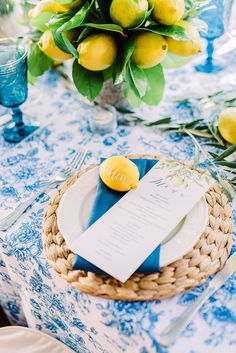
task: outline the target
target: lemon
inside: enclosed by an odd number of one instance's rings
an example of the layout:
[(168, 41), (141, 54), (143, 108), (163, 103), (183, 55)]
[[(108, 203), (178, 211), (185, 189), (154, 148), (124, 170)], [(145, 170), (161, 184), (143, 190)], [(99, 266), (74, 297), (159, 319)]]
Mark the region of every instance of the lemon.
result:
[[(72, 58), (72, 55), (64, 52), (59, 48), (56, 45), (53, 38), (52, 32), (50, 30), (46, 30), (40, 38), (39, 42), (39, 46), (42, 52), (43, 52), (49, 57), (55, 61), (60, 63), (64, 61), (65, 60)], [(69, 40), (71, 35), (70, 32), (65, 32), (65, 34)]]
[(63, 4), (59, 3), (55, 0), (42, 0), (44, 1), (40, 1), (33, 9), (29, 10), (28, 15), (29, 18), (32, 19), (36, 18), (39, 15), (44, 12), (53, 12), (51, 13), (65, 12), (69, 11), (71, 9), (77, 8), (81, 6), (83, 4), (83, 0), (77, 0), (72, 3), (68, 4)]
[(64, 12), (68, 11), (68, 8), (64, 5), (57, 2), (53, 0), (45, 0), (41, 1), (32, 9), (28, 12), (28, 16), (30, 19), (34, 19), (35, 18), (39, 15), (44, 12), (54, 12), (52, 13)]
[(225, 109), (220, 113), (218, 123), (218, 128), (221, 135), (226, 141), (232, 144), (236, 144), (236, 109), (235, 107), (231, 107)]
[(139, 178), (139, 172), (138, 168), (135, 163), (126, 158), (122, 156), (114, 156), (107, 159), (103, 162), (100, 167), (100, 176), (103, 182), (109, 187), (114, 190), (121, 191), (127, 191), (132, 188), (136, 188), (138, 184)]
[(110, 15), (113, 22), (119, 25), (124, 28), (134, 27), (140, 24), (144, 18), (145, 14), (148, 9), (148, 1), (146, 0), (113, 0), (110, 7)]
[(133, 53), (131, 57), (132, 62), (141, 68), (150, 68), (155, 66), (162, 61), (167, 53), (168, 47), (167, 40), (166, 42), (165, 38), (158, 34), (150, 32), (145, 32), (138, 34), (135, 38), (135, 47)]
[(78, 61), (80, 65), (89, 70), (93, 71), (97, 71), (104, 70), (111, 66), (115, 60), (117, 53), (117, 47), (115, 39), (111, 35), (103, 33), (98, 34), (94, 34), (89, 36), (84, 40), (80, 43), (77, 49), (79, 54), (79, 58)]
[(164, 25), (172, 25), (174, 24), (181, 19), (184, 13), (185, 7), (185, 1), (183, 0), (148, 0), (150, 5), (154, 6), (152, 13), (152, 18), (160, 23)]
[(188, 22), (181, 20), (174, 24), (177, 25), (185, 29), (187, 36), (191, 39), (183, 41), (181, 40), (179, 41), (174, 39), (170, 37), (167, 38), (168, 47), (169, 51), (177, 55), (182, 56), (189, 56), (194, 55), (201, 51), (201, 42), (199, 33), (195, 27)]

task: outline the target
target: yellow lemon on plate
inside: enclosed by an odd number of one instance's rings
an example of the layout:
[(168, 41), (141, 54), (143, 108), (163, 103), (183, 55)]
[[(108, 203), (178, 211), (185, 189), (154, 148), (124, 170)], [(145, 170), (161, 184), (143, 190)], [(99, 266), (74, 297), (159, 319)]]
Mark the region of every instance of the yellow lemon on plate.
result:
[(226, 141), (232, 144), (236, 144), (236, 107), (231, 107), (225, 109), (220, 113), (218, 123), (218, 128), (221, 135)]
[(135, 48), (131, 57), (131, 61), (141, 68), (150, 68), (155, 66), (161, 62), (167, 54), (168, 46), (167, 42), (164, 37), (158, 34), (150, 32), (144, 32), (139, 34), (135, 38)]
[(103, 182), (109, 187), (114, 190), (124, 192), (137, 187), (139, 179), (139, 172), (138, 168), (135, 163), (134, 163), (125, 157), (121, 156), (113, 156), (103, 161), (100, 167), (100, 176)]
[(148, 0), (149, 4), (154, 7), (152, 13), (152, 18), (160, 23), (164, 25), (172, 25), (174, 24), (181, 19), (184, 13), (185, 7), (185, 1), (183, 0)]
[(79, 58), (78, 61), (80, 65), (89, 70), (94, 71), (99, 71), (104, 70), (111, 66), (115, 60), (117, 53), (117, 47), (116, 42), (112, 35), (107, 34), (103, 33), (95, 34), (89, 36), (80, 43), (77, 49), (79, 54)]
[[(51, 31), (47, 29), (40, 38), (39, 42), (39, 46), (42, 52), (43, 52), (49, 57), (55, 61), (60, 63), (68, 59), (72, 58), (72, 55), (64, 52), (55, 44), (53, 36)], [(70, 31), (66, 32), (65, 33), (69, 40), (71, 36), (72, 35)]]
[(186, 33), (189, 38), (189, 40), (176, 40), (170, 37), (166, 38), (168, 45), (168, 50), (172, 53), (181, 56), (189, 56), (194, 55), (201, 51), (201, 42), (199, 33), (195, 27), (191, 24), (188, 22), (181, 20), (174, 24), (185, 29)]
[(113, 0), (110, 7), (110, 16), (113, 22), (119, 25), (124, 28), (127, 28), (134, 27), (140, 24), (144, 18), (145, 14), (148, 9), (148, 1), (146, 0)]

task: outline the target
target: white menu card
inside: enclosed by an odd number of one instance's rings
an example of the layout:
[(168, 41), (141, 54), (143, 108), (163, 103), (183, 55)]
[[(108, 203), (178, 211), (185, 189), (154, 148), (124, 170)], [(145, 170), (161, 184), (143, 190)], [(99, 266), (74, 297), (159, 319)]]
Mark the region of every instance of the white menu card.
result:
[(178, 162), (166, 160), (159, 161), (140, 181), (137, 188), (130, 191), (88, 229), (74, 240), (71, 247), (77, 254), (120, 281), (125, 282), (138, 268), (154, 250), (195, 205), (215, 181), (209, 176), (190, 169)]

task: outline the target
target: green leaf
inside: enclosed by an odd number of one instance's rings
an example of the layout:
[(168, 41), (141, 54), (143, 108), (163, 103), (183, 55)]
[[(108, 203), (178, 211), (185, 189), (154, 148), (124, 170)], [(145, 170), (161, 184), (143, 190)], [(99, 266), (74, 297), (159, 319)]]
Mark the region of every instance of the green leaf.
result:
[(224, 159), (229, 156), (236, 151), (236, 144), (233, 145), (229, 147), (222, 153), (216, 158), (216, 161), (220, 161)]
[(66, 46), (69, 51), (69, 53), (71, 53), (74, 57), (78, 59), (79, 55), (79, 54), (75, 47), (74, 46), (66, 36), (63, 32), (62, 34), (62, 38)]
[(145, 123), (145, 126), (150, 126), (148, 127), (156, 126), (160, 125), (167, 124), (171, 123), (172, 120), (171, 117), (167, 117), (165, 118), (159, 119), (154, 121)]
[(181, 67), (185, 65), (192, 60), (193, 57), (192, 56), (184, 57), (179, 56), (172, 53), (168, 52), (163, 61), (162, 62), (162, 67), (165, 69), (173, 69)]
[(78, 43), (85, 39), (87, 37), (91, 34), (92, 34), (96, 31), (92, 28), (87, 28), (87, 27), (83, 29), (79, 36), (77, 41)]
[(126, 66), (133, 52), (135, 47), (135, 43), (134, 36), (129, 36), (128, 38), (123, 41), (123, 47), (119, 49), (118, 55), (116, 60), (115, 63), (114, 70), (113, 79), (114, 85), (123, 81), (123, 77), (122, 76), (125, 71)]
[(61, 49), (64, 52), (68, 54), (70, 54), (71, 53), (64, 41), (62, 34), (63, 33), (52, 32), (54, 41), (57, 47)]
[(189, 38), (186, 33), (185, 29), (183, 27), (175, 25), (167, 26), (157, 25), (159, 26), (142, 27), (135, 29), (137, 30), (148, 31), (165, 36), (170, 37), (176, 40), (188, 40)]
[(216, 148), (225, 150), (225, 147), (219, 144), (215, 143), (206, 143), (205, 141), (204, 145), (206, 146), (215, 147)]
[(225, 145), (223, 140), (218, 130), (218, 129), (214, 123), (215, 122), (212, 122), (208, 124), (208, 128), (211, 133), (213, 137), (217, 142), (223, 146)]
[(30, 20), (30, 25), (35, 28), (36, 28), (42, 32), (46, 31), (49, 28), (48, 23), (49, 21), (55, 14), (51, 12), (42, 12), (36, 17)]
[(38, 43), (37, 43), (33, 46), (28, 58), (28, 69), (31, 75), (35, 77), (39, 76), (41, 75), (51, 67), (54, 65), (54, 61), (46, 55), (41, 51), (38, 45)]
[(104, 81), (108, 81), (107, 80), (112, 78), (113, 75), (114, 65), (113, 65), (108, 68), (104, 70), (103, 71), (103, 77)]
[(209, 151), (207, 152), (215, 159), (217, 156), (217, 154), (213, 152)]
[(143, 70), (146, 76), (148, 81), (148, 85), (146, 93), (142, 99), (146, 104), (153, 105), (158, 105), (162, 98), (164, 93), (165, 81), (163, 70), (161, 65), (160, 64), (150, 69), (145, 69)]
[(103, 75), (101, 71), (90, 71), (84, 68), (78, 63), (77, 59), (76, 59), (73, 64), (72, 73), (74, 83), (77, 89), (82, 95), (87, 97), (90, 101), (92, 101), (97, 97), (101, 90), (103, 86)]
[(94, 0), (92, 0), (90, 4), (87, 0), (85, 3), (81, 8), (73, 17), (69, 19), (69, 21), (65, 23), (57, 29), (57, 32), (62, 32), (67, 31), (71, 29), (75, 28), (81, 25), (85, 19), (90, 9), (94, 2)]
[(183, 127), (184, 126), (187, 128), (192, 128), (196, 127), (200, 128), (200, 123), (201, 125), (204, 121), (204, 120), (200, 118), (201, 119), (196, 119), (192, 121), (185, 123), (183, 123)]
[(124, 35), (122, 27), (118, 25), (110, 23), (105, 24), (95, 23), (83, 23), (83, 26), (94, 28), (96, 29), (110, 31), (119, 33), (123, 35)]
[(124, 90), (124, 94), (129, 103), (134, 107), (139, 107), (141, 103), (141, 99), (138, 95), (138, 92), (133, 82), (130, 72), (129, 68), (127, 66), (125, 74)]
[(140, 97), (143, 97), (145, 94), (147, 90), (148, 84), (147, 77), (142, 69), (133, 64), (129, 64), (129, 68), (132, 79), (135, 86), (137, 90)]
[(212, 138), (212, 135), (208, 132), (195, 129), (185, 129), (187, 130), (192, 134), (199, 137), (206, 138)]
[(29, 71), (29, 69), (27, 73), (27, 78), (28, 82), (32, 85), (34, 85), (37, 80), (37, 77), (36, 77), (32, 75), (31, 74)]
[(236, 168), (236, 162), (224, 161), (216, 161), (214, 162), (218, 165), (225, 166), (231, 168)]
[(49, 20), (48, 24), (47, 24), (49, 28), (53, 31), (55, 31), (64, 24), (68, 22), (74, 15), (77, 12), (73, 11), (69, 11), (65, 13), (62, 13), (55, 15)]
[(56, 0), (56, 2), (63, 4), (70, 4), (74, 2), (75, 1), (77, 0)]

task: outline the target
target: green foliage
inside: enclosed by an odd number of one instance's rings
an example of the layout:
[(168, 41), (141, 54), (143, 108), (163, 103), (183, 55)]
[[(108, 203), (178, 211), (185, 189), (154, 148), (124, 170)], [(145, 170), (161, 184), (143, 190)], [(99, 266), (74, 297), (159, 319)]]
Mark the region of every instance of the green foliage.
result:
[(137, 93), (140, 98), (144, 97), (148, 87), (148, 82), (147, 77), (143, 69), (142, 69), (131, 63), (129, 65), (129, 69), (132, 80), (135, 87), (137, 91)]
[(38, 43), (36, 43), (32, 46), (28, 59), (28, 72), (29, 70), (31, 76), (35, 77), (40, 76), (51, 67), (53, 66), (54, 62), (54, 61), (42, 52), (39, 47)]
[(192, 60), (192, 56), (184, 57), (179, 56), (172, 53), (168, 52), (166, 56), (162, 62), (162, 67), (165, 69), (175, 69), (181, 67), (185, 65)]
[(97, 97), (101, 90), (103, 86), (103, 75), (101, 71), (91, 71), (84, 68), (80, 65), (79, 66), (78, 60), (75, 60), (73, 64), (73, 68), (72, 73), (74, 83), (77, 89), (81, 94), (89, 99), (89, 101), (92, 101)]
[(133, 64), (129, 64), (126, 69), (124, 91), (125, 95), (130, 104), (136, 107), (140, 105), (142, 101), (150, 105), (156, 105), (161, 101), (164, 92), (165, 82), (163, 70), (160, 64), (152, 68), (148, 69), (141, 69)]
[(123, 81), (123, 75), (127, 65), (133, 52), (135, 45), (135, 43), (134, 36), (129, 36), (126, 40), (122, 41), (121, 45), (120, 46), (117, 58), (115, 63), (113, 75), (113, 81), (115, 84), (120, 83)]
[(94, 0), (90, 3), (87, 0), (85, 3), (78, 11), (78, 12), (66, 22), (60, 26), (57, 30), (58, 32), (62, 32), (67, 31), (71, 29), (75, 28), (81, 25), (86, 18), (94, 2)]
[(103, 24), (97, 23), (83, 23), (83, 26), (90, 27), (88, 28), (93, 28), (104, 31), (116, 32), (121, 34), (125, 34), (123, 32), (123, 28), (120, 26), (116, 24), (110, 23)]
[(56, 15), (54, 14), (49, 21), (47, 25), (53, 31), (55, 31), (70, 20), (75, 14), (77, 12), (73, 11), (69, 11), (65, 13), (60, 13)]
[(12, 12), (13, 10), (13, 0), (0, 0), (0, 15), (6, 15)]
[(71, 4), (77, 0), (55, 0), (59, 3), (64, 4)]
[(35, 28), (43, 32), (49, 29), (49, 27), (48, 23), (54, 14), (55, 13), (49, 12), (42, 12), (42, 13), (37, 16), (37, 17), (30, 20), (30, 25)]
[(144, 27), (140, 27), (135, 30), (140, 31), (148, 31), (161, 35), (169, 37), (171, 37), (176, 40), (185, 40), (189, 39), (186, 33), (184, 28), (180, 26), (174, 25), (169, 26), (157, 25), (159, 26), (155, 25), (156, 26), (150, 25), (152, 26)]
[(78, 53), (75, 47), (74, 46), (67, 37), (67, 36), (63, 33), (52, 32), (54, 41), (57, 46), (63, 51), (66, 53), (71, 54), (75, 57), (78, 58)]
[(144, 71), (148, 81), (147, 91), (142, 100), (147, 104), (152, 105), (157, 105), (162, 99), (164, 93), (165, 83), (165, 79), (162, 67), (160, 64), (150, 69), (145, 69)]

